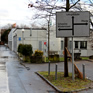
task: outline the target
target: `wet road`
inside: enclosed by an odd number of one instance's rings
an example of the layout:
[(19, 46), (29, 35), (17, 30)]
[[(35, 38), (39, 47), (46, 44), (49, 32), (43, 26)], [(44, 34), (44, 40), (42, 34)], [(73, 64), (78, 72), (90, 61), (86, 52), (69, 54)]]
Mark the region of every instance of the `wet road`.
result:
[[(47, 71), (48, 69), (48, 64), (24, 64), (27, 65), (25, 66), (30, 68), (30, 70), (27, 70), (24, 66), (20, 65), (20, 62), (17, 56), (14, 52), (11, 51), (7, 48), (3, 46), (0, 46), (0, 93), (56, 93), (54, 92), (48, 92), (51, 91), (56, 91), (44, 81), (37, 75), (33, 72), (40, 71)], [(76, 62), (77, 65), (81, 72), (82, 72), (82, 64), (85, 64), (86, 66), (86, 76), (87, 76), (91, 79), (93, 80), (93, 62), (84, 61), (83, 61)], [(60, 63), (58, 63), (58, 71), (64, 71), (64, 63), (62, 62)], [(93, 89), (91, 89), (87, 90), (78, 92), (79, 93), (93, 93)], [(54, 71), (55, 69), (55, 63), (51, 64), (51, 71)], [(71, 66), (72, 66), (70, 62), (69, 63), (69, 72), (71, 72), (72, 71)]]

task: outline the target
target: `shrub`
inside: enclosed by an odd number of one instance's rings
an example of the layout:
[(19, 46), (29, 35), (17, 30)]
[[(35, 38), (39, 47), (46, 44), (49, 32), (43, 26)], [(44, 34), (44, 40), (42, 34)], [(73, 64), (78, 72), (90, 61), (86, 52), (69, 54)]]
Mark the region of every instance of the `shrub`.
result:
[(26, 44), (24, 46), (23, 44), (22, 50), (22, 54), (25, 56), (31, 56), (33, 52), (32, 50), (32, 46), (29, 44), (30, 45)]
[(23, 46), (23, 44), (19, 44), (17, 52), (21, 54), (22, 54)]
[(55, 54), (56, 55), (49, 55), (49, 60), (53, 62), (58, 62), (59, 60), (59, 55)]
[(92, 55), (88, 57), (90, 58), (88, 59), (93, 59), (93, 55)]
[(35, 50), (34, 56), (43, 56), (43, 51), (39, 50)]
[(18, 48), (18, 52), (25, 56), (31, 56), (33, 52), (32, 50), (32, 46), (29, 44), (19, 44)]
[(35, 52), (33, 56), (31, 56), (31, 62), (34, 63), (42, 63), (43, 61), (43, 51), (39, 50), (35, 50)]
[(31, 56), (30, 59), (31, 57), (30, 61), (31, 59), (31, 63), (42, 63), (43, 61), (42, 60), (42, 56)]

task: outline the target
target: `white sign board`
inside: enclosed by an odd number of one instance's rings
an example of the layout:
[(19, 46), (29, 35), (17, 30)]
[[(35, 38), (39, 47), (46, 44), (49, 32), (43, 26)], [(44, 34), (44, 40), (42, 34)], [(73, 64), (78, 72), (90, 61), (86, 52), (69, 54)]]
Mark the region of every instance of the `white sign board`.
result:
[(80, 12), (57, 12), (56, 15), (56, 37), (79, 37), (84, 36), (82, 37), (89, 36), (89, 34), (90, 22), (89, 21), (90, 13), (86, 11), (87, 12), (82, 12), (84, 11)]

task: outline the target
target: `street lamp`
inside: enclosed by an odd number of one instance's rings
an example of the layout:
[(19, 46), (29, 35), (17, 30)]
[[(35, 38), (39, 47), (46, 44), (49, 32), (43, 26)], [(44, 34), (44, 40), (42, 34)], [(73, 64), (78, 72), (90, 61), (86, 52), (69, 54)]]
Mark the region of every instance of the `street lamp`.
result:
[(30, 29), (30, 36), (32, 36), (32, 26)]
[(22, 29), (22, 44), (24, 44), (24, 29)]

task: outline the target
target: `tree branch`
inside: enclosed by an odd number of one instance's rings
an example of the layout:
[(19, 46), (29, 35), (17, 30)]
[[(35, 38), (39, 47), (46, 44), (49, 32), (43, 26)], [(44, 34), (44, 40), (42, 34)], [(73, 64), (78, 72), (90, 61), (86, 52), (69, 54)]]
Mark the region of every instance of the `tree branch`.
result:
[(91, 4), (92, 3), (93, 5), (93, 2), (90, 0), (89, 0)]
[(69, 10), (70, 9), (77, 4), (80, 0), (78, 0), (76, 3), (71, 6), (70, 6)]

